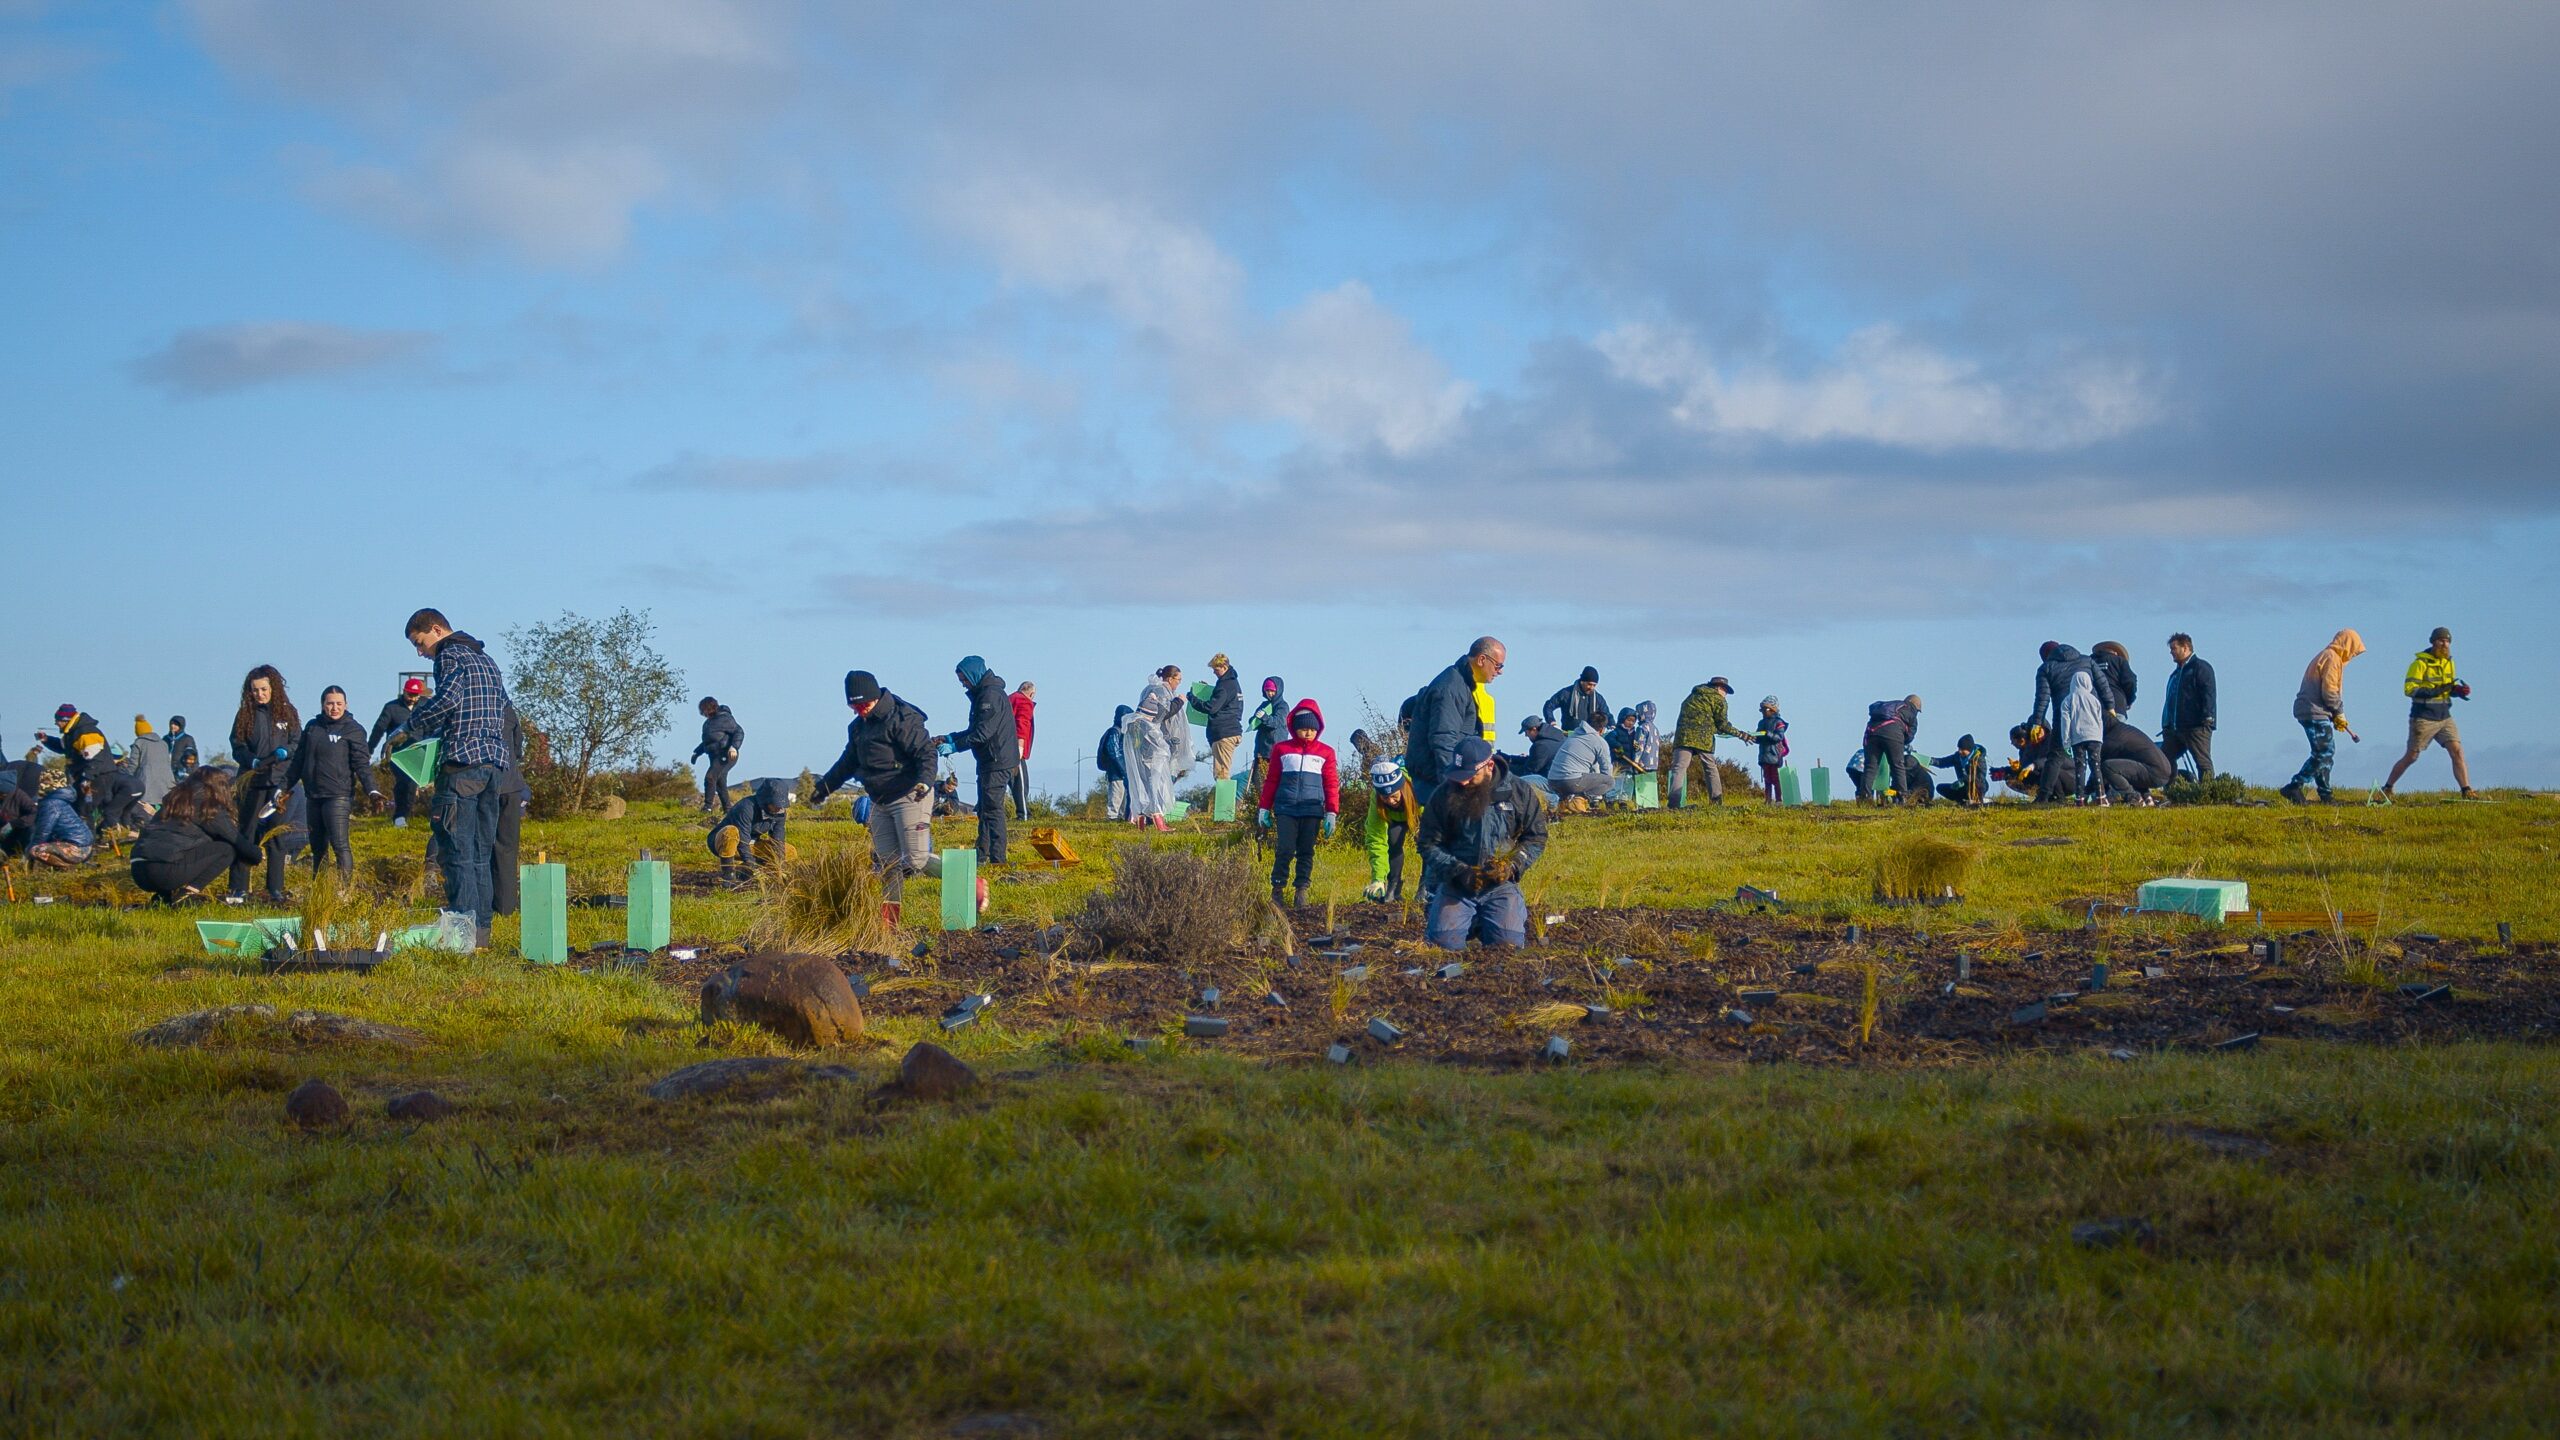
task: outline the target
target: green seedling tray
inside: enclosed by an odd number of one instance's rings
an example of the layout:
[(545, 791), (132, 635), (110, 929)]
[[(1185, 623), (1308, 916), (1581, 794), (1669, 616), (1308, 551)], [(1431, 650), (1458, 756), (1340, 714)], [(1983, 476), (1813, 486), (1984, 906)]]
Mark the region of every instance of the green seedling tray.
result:
[(387, 757), (390, 764), (414, 783), (423, 786), (433, 784), (441, 752), (441, 740), (429, 739), (398, 750)]
[(2139, 887), (2136, 904), (2139, 909), (2190, 914), (2220, 923), (2230, 914), (2250, 909), (2246, 882), (2206, 879), (2168, 878), (2147, 882)]

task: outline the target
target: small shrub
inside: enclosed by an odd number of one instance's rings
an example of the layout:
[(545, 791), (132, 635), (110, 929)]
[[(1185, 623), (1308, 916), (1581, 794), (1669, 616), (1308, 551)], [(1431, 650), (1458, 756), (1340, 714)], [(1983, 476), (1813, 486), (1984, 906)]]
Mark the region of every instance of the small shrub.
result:
[[(643, 765), (634, 768), (600, 774), (590, 779), (590, 802), (600, 794), (617, 796), (632, 804), (653, 801), (687, 801), (699, 794), (699, 783), (690, 767)], [(806, 795), (813, 786), (804, 770), (800, 793)]]
[(1136, 845), (1120, 847), (1111, 887), (1090, 897), (1077, 929), (1095, 940), (1106, 954), (1144, 963), (1173, 963), (1218, 955), (1234, 947), (1250, 932), (1259, 898), (1253, 865), (1244, 850), (1228, 847), (1210, 857)]
[(1878, 854), (1873, 865), (1874, 897), (1881, 903), (1934, 901), (1963, 894), (1966, 877), (1975, 854), (1971, 848), (1923, 836), (1916, 836), (1889, 843)]
[(2207, 781), (2198, 781), (2182, 777), (2174, 780), (2164, 788), (2165, 797), (2174, 805), (2237, 804), (2246, 798), (2246, 782), (2236, 774), (2222, 773)]
[(821, 954), (835, 954), (847, 951), (886, 951), (894, 948), (898, 933), (881, 918), (882, 891), (866, 846), (843, 844), (827, 847), (783, 867), (768, 866), (759, 872), (759, 913), (750, 930), (750, 941), (760, 945)]

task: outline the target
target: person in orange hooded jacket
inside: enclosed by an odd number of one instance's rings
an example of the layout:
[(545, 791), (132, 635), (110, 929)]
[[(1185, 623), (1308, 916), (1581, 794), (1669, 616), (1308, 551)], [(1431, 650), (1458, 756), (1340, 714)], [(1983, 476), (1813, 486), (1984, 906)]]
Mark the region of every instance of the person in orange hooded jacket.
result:
[(2343, 672), (2345, 665), (2365, 652), (2367, 646), (2355, 629), (2343, 629), (2309, 662), (2292, 708), (2294, 717), (2303, 727), (2310, 744), (2309, 758), (2280, 792), (2295, 804), (2308, 803), (2306, 784), (2316, 788), (2321, 803), (2332, 803), (2331, 774), (2335, 758), (2335, 732), (2345, 731), (2351, 740), (2360, 742), (2343, 711)]

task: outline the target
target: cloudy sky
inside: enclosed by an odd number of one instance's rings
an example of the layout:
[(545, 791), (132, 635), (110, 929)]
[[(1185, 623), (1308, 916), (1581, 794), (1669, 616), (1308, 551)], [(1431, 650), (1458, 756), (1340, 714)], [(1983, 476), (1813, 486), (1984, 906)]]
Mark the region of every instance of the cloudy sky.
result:
[(1707, 4), (873, 5), (694, 0), (214, 0), (120, 6), (0, 0), (0, 467), (29, 564), (0, 682), (0, 724), (23, 737), (68, 698), (110, 720), (183, 708), (217, 730), (247, 666), (275, 662), (303, 692), (342, 682), (369, 715), (407, 659), (399, 621), (428, 603), (484, 636), (567, 609), (652, 608), (669, 657), (745, 719), (751, 774), (824, 765), (841, 737), (840, 673), (861, 665), (956, 727), (960, 654), (1043, 686), (1038, 784), (1060, 789), (1153, 665), (1227, 652), (1350, 718), (1410, 692), (1478, 632), (1512, 641), (1506, 724), (1589, 661), (1619, 702), (1676, 700), (1710, 672), (1785, 699), (1802, 759), (1846, 757), (1870, 698), (1922, 692), (1927, 749), (2022, 717), (2038, 640), (2126, 642), (2152, 719), (2168, 632), (2189, 629), (2223, 674), (2225, 764), (2278, 781), (2300, 753), (2287, 705), (2303, 664), (2337, 626), (2361, 627), (2375, 652), (2350, 671), (2347, 783), (2371, 783), (2398, 747), (2400, 665), (2442, 622), (2481, 694), (2461, 716), (2484, 781), (2560, 785), (2548, 612), (2560, 586), (2560, 7), (2541, 4)]

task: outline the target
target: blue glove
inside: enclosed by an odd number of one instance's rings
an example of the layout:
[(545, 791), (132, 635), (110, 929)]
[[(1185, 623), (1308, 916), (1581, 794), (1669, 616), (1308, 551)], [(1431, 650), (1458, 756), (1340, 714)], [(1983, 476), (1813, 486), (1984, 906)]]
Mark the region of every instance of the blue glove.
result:
[(1323, 819), (1322, 826), (1322, 835), (1329, 840), (1335, 835), (1337, 827), (1337, 816), (1328, 813)]
[(954, 753), (954, 745), (952, 739), (947, 736), (938, 741), (936, 753), (940, 756), (948, 756)]
[(1273, 824), (1273, 812), (1267, 808), (1258, 809), (1257, 818), (1257, 826), (1268, 830)]
[(289, 761), (292, 754), (288, 748), (280, 746), (274, 749), (272, 753), (273, 757), (278, 760)]

